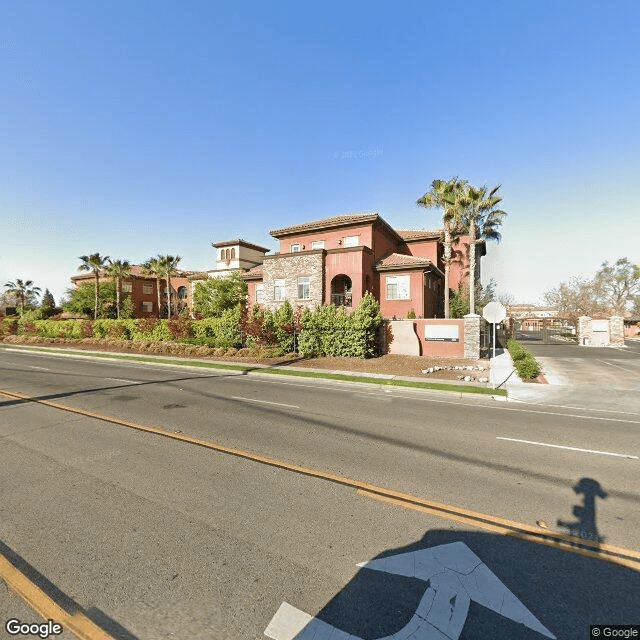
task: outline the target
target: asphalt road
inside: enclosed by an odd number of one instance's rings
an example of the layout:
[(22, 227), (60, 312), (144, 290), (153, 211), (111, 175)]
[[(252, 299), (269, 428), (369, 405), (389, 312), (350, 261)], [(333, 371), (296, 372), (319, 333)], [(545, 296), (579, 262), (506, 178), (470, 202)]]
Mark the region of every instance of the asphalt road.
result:
[[(77, 604), (116, 638), (260, 638), (283, 601), (365, 640), (395, 633), (409, 621), (426, 590), (424, 581), (357, 568), (356, 563), (401, 551), (412, 552), (454, 543), (465, 543), (555, 636), (565, 638), (588, 638), (588, 622), (640, 622), (640, 573), (605, 562), (466, 526), (454, 521), (370, 500), (347, 487), (33, 403), (0, 398), (0, 539), (1, 551), (70, 608)], [(313, 380), (302, 380), (31, 354), (3, 349), (0, 353), (0, 388), (182, 433), (484, 513), (532, 524), (541, 519), (560, 532), (586, 527), (606, 543), (640, 549), (640, 470), (639, 417), (520, 405), (486, 399)], [(472, 601), (460, 638), (543, 637)], [(0, 619), (27, 616), (24, 604), (0, 585)]]
[(573, 344), (553, 345), (545, 345), (533, 342), (524, 343), (540, 363), (545, 377), (550, 384), (543, 386), (538, 385), (516, 390), (511, 396), (521, 399), (555, 405), (577, 406), (586, 409), (612, 411), (640, 414), (640, 341), (627, 340), (624, 348), (607, 347), (597, 348), (584, 347)]

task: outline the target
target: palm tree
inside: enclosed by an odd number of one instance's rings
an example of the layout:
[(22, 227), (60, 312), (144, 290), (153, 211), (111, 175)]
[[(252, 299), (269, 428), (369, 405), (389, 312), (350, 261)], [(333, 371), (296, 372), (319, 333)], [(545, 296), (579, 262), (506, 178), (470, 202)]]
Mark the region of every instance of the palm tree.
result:
[(155, 276), (156, 280), (158, 318), (161, 314), (161, 301), (160, 282), (164, 274), (162, 262), (162, 256), (148, 259), (143, 265), (143, 273), (149, 275)]
[(461, 222), (455, 202), (468, 182), (455, 177), (448, 181), (437, 179), (432, 182), (431, 189), (415, 202), (421, 206), (427, 208), (437, 207), (442, 209), (442, 220), (444, 231), (444, 312), (445, 318), (450, 318), (450, 295), (449, 280), (453, 234), (460, 226)]
[(167, 256), (159, 256), (163, 274), (166, 280), (167, 296), (167, 305), (168, 313), (167, 317), (171, 318), (171, 276), (175, 275), (179, 273), (177, 267), (182, 258), (178, 256), (165, 255)]
[(15, 282), (11, 281), (4, 285), (7, 290), (7, 293), (14, 295), (20, 300), (20, 315), (23, 315), (25, 304), (39, 294), (41, 290), (39, 287), (34, 287), (32, 280), (23, 281), (17, 278)]
[(131, 265), (129, 261), (125, 260), (109, 260), (109, 264), (105, 270), (105, 274), (113, 278), (116, 290), (116, 302), (117, 318), (120, 319), (120, 301), (121, 297), (120, 284), (121, 279), (131, 276)]
[(503, 200), (497, 193), (501, 185), (494, 187), (490, 192), (486, 186), (478, 188), (466, 185), (458, 195), (453, 203), (458, 215), (462, 221), (470, 239), (468, 248), (469, 278), (470, 313), (475, 313), (476, 273), (476, 246), (480, 240), (501, 240), (501, 235), (498, 230), (507, 213), (495, 207)]
[(94, 316), (94, 320), (98, 318), (99, 295), (99, 279), (100, 271), (104, 269), (110, 256), (101, 256), (99, 253), (95, 253), (88, 256), (84, 255), (78, 258), (83, 262), (78, 269), (80, 271), (92, 271), (95, 277), (95, 293)]

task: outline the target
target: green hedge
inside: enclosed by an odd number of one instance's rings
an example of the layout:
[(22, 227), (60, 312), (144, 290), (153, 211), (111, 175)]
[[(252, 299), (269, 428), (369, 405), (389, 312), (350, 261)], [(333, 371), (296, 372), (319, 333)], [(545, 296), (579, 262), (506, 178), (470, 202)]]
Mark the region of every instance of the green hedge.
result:
[(95, 321), (87, 320), (53, 320), (5, 319), (0, 322), (0, 335), (29, 335), (47, 338), (107, 338), (140, 341), (169, 341), (180, 340), (210, 347), (236, 348), (241, 346), (241, 336), (238, 328), (239, 311), (230, 311), (221, 317), (195, 321), (185, 318), (170, 320), (151, 318), (133, 320), (99, 319)]
[(325, 356), (341, 356), (365, 358), (375, 356), (377, 331), (382, 322), (378, 304), (371, 294), (367, 294), (352, 314), (348, 314), (344, 307), (337, 308), (333, 305), (322, 306), (313, 311), (305, 310), (301, 318), (302, 330), (299, 337), (299, 352), (302, 357)]
[(523, 379), (534, 379), (540, 372), (540, 366), (531, 352), (515, 340), (511, 338), (507, 341), (507, 348), (513, 360), (518, 375)]

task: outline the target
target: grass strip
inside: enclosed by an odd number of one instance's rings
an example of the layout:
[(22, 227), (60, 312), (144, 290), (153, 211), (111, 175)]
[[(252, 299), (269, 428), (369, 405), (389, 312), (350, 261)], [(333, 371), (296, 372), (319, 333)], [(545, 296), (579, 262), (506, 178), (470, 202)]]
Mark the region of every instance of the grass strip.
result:
[(205, 362), (197, 360), (184, 360), (172, 358), (153, 357), (95, 352), (81, 353), (64, 349), (37, 347), (31, 347), (22, 345), (4, 344), (3, 348), (13, 348), (18, 347), (27, 351), (32, 351), (50, 353), (65, 353), (71, 355), (83, 357), (91, 357), (138, 362), (228, 370), (242, 372), (312, 378), (351, 382), (355, 382), (422, 389), (503, 396), (507, 395), (506, 390), (442, 383), (391, 379), (326, 372), (290, 370), (272, 367), (259, 367), (248, 365), (238, 365), (213, 362)]

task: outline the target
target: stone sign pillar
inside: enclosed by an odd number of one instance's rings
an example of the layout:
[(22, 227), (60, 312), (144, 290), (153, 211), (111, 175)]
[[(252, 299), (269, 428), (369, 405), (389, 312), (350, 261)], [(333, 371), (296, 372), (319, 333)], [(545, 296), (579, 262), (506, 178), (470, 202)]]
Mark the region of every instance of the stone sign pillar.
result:
[(582, 316), (578, 318), (577, 332), (578, 344), (582, 346), (591, 346), (592, 342), (591, 319), (589, 316)]
[(464, 316), (464, 358), (475, 359), (480, 359), (480, 328), (481, 316), (477, 314), (468, 314)]
[(620, 346), (624, 346), (624, 321), (622, 317), (618, 316), (614, 316), (609, 319), (610, 327), (610, 343), (616, 345)]

